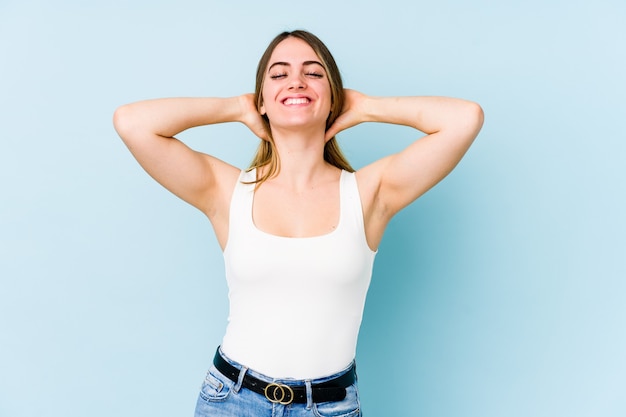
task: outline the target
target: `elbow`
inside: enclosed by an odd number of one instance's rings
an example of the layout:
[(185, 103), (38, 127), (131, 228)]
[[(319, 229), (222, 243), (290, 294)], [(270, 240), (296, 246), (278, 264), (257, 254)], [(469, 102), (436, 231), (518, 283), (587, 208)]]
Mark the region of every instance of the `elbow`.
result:
[(484, 112), (482, 108), (478, 103), (474, 102), (469, 102), (468, 105), (468, 109), (469, 117), (473, 120), (476, 125), (482, 126), (482, 125), (484, 121)]
[(133, 115), (131, 105), (124, 105), (119, 107), (114, 111), (113, 118), (113, 125), (120, 138), (126, 142), (132, 135), (134, 128), (136, 118)]
[(128, 105), (124, 105), (119, 107), (114, 111), (113, 118), (113, 125), (115, 129), (121, 137), (121, 132), (125, 130), (126, 126), (128, 123), (129, 116)]
[(472, 102), (467, 102), (466, 116), (465, 120), (466, 130), (473, 132), (474, 137), (479, 133), (483, 125), (484, 121), (484, 112), (482, 108), (478, 103)]
[(482, 127), (482, 126), (484, 122), (484, 112), (482, 107), (477, 103), (473, 103), (475, 109), (474, 110), (475, 115), (477, 119), (478, 124)]

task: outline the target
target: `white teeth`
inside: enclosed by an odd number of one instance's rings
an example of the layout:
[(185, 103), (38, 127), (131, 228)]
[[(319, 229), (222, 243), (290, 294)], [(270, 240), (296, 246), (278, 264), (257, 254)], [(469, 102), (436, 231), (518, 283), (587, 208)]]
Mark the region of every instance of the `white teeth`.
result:
[(287, 98), (284, 103), (287, 105), (291, 105), (304, 104), (308, 103), (310, 101), (306, 98)]

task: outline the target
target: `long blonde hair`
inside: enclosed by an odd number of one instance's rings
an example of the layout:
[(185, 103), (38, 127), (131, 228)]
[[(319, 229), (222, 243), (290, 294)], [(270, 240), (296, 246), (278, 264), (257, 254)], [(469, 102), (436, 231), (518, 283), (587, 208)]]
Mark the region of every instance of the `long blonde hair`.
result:
[[(340, 73), (332, 54), (321, 40), (311, 33), (303, 30), (279, 33), (268, 46), (258, 63), (256, 75), (255, 98), (256, 105), (258, 112), (263, 104), (262, 91), (268, 64), (274, 50), (280, 42), (290, 37), (297, 38), (304, 41), (314, 50), (326, 72), (329, 81), (331, 93), (331, 110), (326, 122), (326, 130), (330, 127), (341, 113), (344, 103), (344, 90)], [(268, 140), (262, 140), (248, 170), (265, 166), (269, 167), (262, 176), (251, 183), (256, 183), (257, 187), (270, 178), (278, 173), (280, 169), (280, 160), (271, 133), (270, 122), (267, 115), (261, 115), (268, 135)], [(354, 170), (343, 154), (335, 137), (333, 137), (325, 143), (323, 159), (334, 166), (353, 173)]]

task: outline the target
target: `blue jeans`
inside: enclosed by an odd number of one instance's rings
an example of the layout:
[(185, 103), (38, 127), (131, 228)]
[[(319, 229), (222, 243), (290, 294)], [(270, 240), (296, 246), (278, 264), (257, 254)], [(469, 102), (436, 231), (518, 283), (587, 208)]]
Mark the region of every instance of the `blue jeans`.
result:
[[(346, 398), (340, 401), (331, 402), (313, 403), (311, 396), (311, 385), (322, 383), (340, 376), (350, 368), (328, 377), (310, 380), (295, 380), (291, 379), (279, 380), (274, 379), (246, 368), (222, 354), (226, 361), (241, 370), (239, 382), (234, 382), (222, 374), (213, 365), (209, 370), (201, 387), (195, 410), (195, 417), (358, 417), (362, 416), (360, 408), (357, 383), (346, 388)], [(250, 375), (267, 382), (274, 382), (294, 386), (307, 386), (308, 403), (293, 403), (286, 405), (270, 402), (265, 396), (249, 390), (241, 386), (244, 373)]]

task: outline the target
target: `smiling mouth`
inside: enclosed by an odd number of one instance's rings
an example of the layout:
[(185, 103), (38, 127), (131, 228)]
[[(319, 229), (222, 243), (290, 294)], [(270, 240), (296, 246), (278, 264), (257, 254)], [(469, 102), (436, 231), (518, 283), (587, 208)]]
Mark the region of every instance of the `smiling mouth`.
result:
[(283, 101), (283, 104), (288, 105), (294, 105), (307, 104), (311, 101), (309, 99), (304, 97), (299, 97), (301, 98), (288, 98)]

